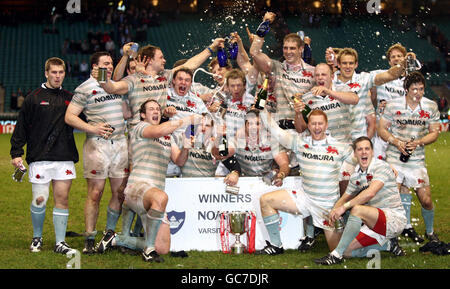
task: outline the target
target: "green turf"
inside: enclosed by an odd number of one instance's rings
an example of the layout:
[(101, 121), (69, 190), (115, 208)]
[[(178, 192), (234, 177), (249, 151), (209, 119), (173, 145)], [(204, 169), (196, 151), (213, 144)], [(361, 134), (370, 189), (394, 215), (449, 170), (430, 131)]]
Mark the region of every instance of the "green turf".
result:
[[(13, 171), (9, 155), (10, 145), (9, 140), (11, 135), (0, 135), (0, 167), (2, 168), (0, 178), (1, 189), (0, 196), (0, 219), (2, 223), (0, 231), (0, 268), (4, 269), (19, 268), (27, 269), (31, 268), (64, 269), (70, 260), (65, 256), (53, 253), (54, 235), (52, 220), (53, 198), (48, 200), (46, 218), (44, 226), (44, 246), (42, 252), (35, 254), (30, 253), (28, 249), (32, 235), (31, 220), (29, 210), (31, 199), (31, 185), (27, 180), (22, 183), (16, 183), (10, 179)], [(102, 255), (80, 256), (80, 265), (81, 269), (108, 268), (116, 268), (129, 269), (133, 268), (210, 269), (241, 269), (325, 268), (313, 263), (312, 259), (324, 256), (328, 251), (323, 235), (319, 235), (318, 243), (311, 252), (300, 254), (295, 250), (287, 250), (285, 254), (277, 256), (264, 256), (244, 255), (236, 256), (223, 254), (219, 252), (210, 252), (190, 251), (188, 258), (175, 258), (165, 254), (165, 262), (161, 264), (148, 264), (143, 262), (140, 256), (125, 255), (117, 251), (108, 252)], [(432, 186), (432, 198), (435, 205), (435, 230), (443, 241), (449, 242), (450, 238), (449, 226), (450, 212), (449, 208), (450, 198), (448, 191), (450, 184), (449, 178), (450, 168), (450, 133), (446, 132), (440, 135), (439, 139), (433, 144), (426, 147), (427, 166)], [(450, 257), (419, 253), (419, 246), (402, 238), (400, 243), (408, 253), (406, 257), (395, 258), (385, 252), (381, 253), (380, 267), (384, 269), (393, 268), (411, 269), (440, 268), (450, 268)], [(68, 230), (80, 233), (84, 231), (83, 211), (86, 192), (86, 183), (82, 176), (82, 165), (80, 161), (76, 166), (78, 177), (73, 182), (70, 194), (69, 203), (70, 214), (68, 226)], [(424, 224), (420, 214), (420, 205), (416, 197), (413, 198), (412, 215), (416, 229), (421, 235), (424, 231)], [(102, 201), (97, 228), (100, 232), (106, 223), (106, 207), (111, 190), (107, 187)], [(367, 266), (369, 259), (352, 259), (332, 268), (354, 268), (363, 269)], [(65, 240), (73, 247), (81, 251), (85, 240), (81, 237), (69, 237)], [(81, 159), (82, 145), (85, 135), (77, 133), (76, 140)]]

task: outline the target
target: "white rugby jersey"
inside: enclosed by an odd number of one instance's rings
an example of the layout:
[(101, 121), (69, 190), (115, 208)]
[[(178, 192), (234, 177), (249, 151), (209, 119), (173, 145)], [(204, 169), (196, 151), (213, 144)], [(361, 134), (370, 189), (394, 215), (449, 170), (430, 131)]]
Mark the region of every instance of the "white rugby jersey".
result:
[[(86, 116), (88, 123), (92, 125), (96, 123), (107, 123), (115, 129), (109, 138), (112, 140), (117, 139), (125, 138), (125, 122), (123, 117), (122, 104), (123, 98), (121, 95), (109, 94), (105, 92), (95, 79), (92, 76), (75, 89), (71, 103), (78, 107), (83, 108), (83, 112)], [(86, 133), (87, 137), (98, 137), (98, 135)]]
[(314, 67), (302, 61), (302, 66), (297, 70), (291, 70), (285, 61), (282, 63), (276, 60), (272, 60), (272, 73), (275, 78), (274, 94), (276, 98), (276, 116), (274, 116), (274, 120), (289, 119), (293, 120), (295, 117), (295, 112), (293, 108), (293, 102), (292, 98), (295, 93), (307, 93), (314, 85)]
[(333, 81), (333, 84), (338, 85), (344, 84), (348, 85), (350, 89), (358, 95), (359, 99), (358, 104), (354, 105), (350, 105), (350, 112), (352, 116), (352, 128), (351, 133), (352, 141), (362, 136), (367, 136), (367, 125), (365, 117), (375, 112), (373, 105), (370, 98), (368, 94), (371, 87), (373, 87), (376, 74), (372, 73), (363, 72), (359, 73), (354, 72), (351, 80), (350, 80), (345, 83), (339, 80), (338, 76), (341, 72), (336, 70)]
[[(180, 167), (182, 175), (182, 177), (214, 177), (219, 162), (215, 160), (210, 152), (207, 152), (205, 148), (209, 143), (205, 142), (203, 147), (198, 149), (194, 147), (189, 148), (188, 157), (184, 165)], [(178, 147), (181, 148), (183, 147), (183, 142), (185, 138), (183, 134), (178, 134), (173, 136)]]
[(122, 79), (124, 81), (128, 84), (128, 96), (130, 107), (132, 114), (132, 119), (131, 124), (136, 125), (140, 120), (140, 115), (139, 110), (141, 105), (148, 99), (156, 100), (163, 110), (166, 105), (168, 84), (172, 77), (172, 70), (164, 70), (155, 77), (141, 73), (137, 73), (128, 76)]
[[(406, 96), (406, 92), (403, 87), (405, 77), (400, 77), (402, 78), (399, 78), (384, 84), (376, 87), (377, 93), (377, 102), (378, 104), (380, 100), (384, 100), (383, 99), (387, 101), (398, 98)], [(377, 70), (370, 72), (376, 74), (382, 73), (387, 71), (389, 70)]]
[[(238, 135), (242, 140), (242, 145), (237, 146), (235, 155), (240, 165), (243, 176), (262, 176), (271, 171), (274, 159), (279, 153), (287, 151), (282, 147), (281, 147), (275, 139), (271, 138), (270, 134), (266, 129), (263, 133), (264, 127), (260, 125), (260, 135), (261, 135), (259, 143), (251, 144), (245, 136), (245, 128), (239, 131)], [(240, 140), (238, 144), (241, 144)]]
[[(197, 114), (201, 115), (203, 113), (209, 113), (209, 112), (202, 100), (192, 92), (188, 92), (185, 96), (179, 96), (172, 88), (168, 88), (168, 93), (166, 105), (175, 107), (177, 111), (175, 115), (170, 118), (170, 120), (175, 120), (182, 119), (189, 116), (193, 114)], [(186, 128), (178, 128), (173, 134), (177, 134), (184, 131)]]
[(366, 205), (381, 209), (391, 209), (405, 215), (405, 213), (398, 190), (394, 174), (389, 164), (384, 161), (374, 158), (373, 158), (366, 171), (362, 171), (359, 164), (356, 167), (354, 172), (350, 178), (349, 184), (345, 193), (355, 196), (359, 194), (359, 193), (369, 187), (372, 181), (376, 180), (381, 181), (384, 185), (375, 195), (372, 199), (367, 202)]
[(140, 182), (144, 182), (159, 189), (164, 190), (167, 167), (170, 160), (172, 145), (177, 145), (170, 134), (159, 138), (144, 138), (142, 135), (145, 128), (152, 124), (142, 121), (140, 121), (135, 127), (130, 139), (133, 167), (128, 180), (129, 184)]
[(247, 113), (250, 109), (254, 102), (254, 96), (247, 92), (246, 91), (243, 97), (242, 96), (242, 101), (238, 100), (232, 100), (230, 95), (226, 100), (227, 110), (225, 114), (224, 119), (226, 124), (227, 136), (235, 136), (237, 131), (245, 125), (245, 117)]
[[(390, 130), (394, 137), (398, 138), (403, 141), (410, 141), (413, 136), (416, 140), (421, 138), (428, 134), (430, 125), (439, 123), (440, 114), (435, 102), (424, 97), (420, 101), (419, 105), (413, 110), (406, 104), (406, 96), (392, 101), (388, 101), (383, 115), (380, 117), (391, 124)], [(425, 153), (424, 146), (417, 146), (407, 163), (404, 163), (399, 160), (401, 153), (393, 144), (388, 144), (386, 152), (386, 162), (394, 164), (406, 168), (418, 168), (418, 166), (425, 167)]]
[(320, 141), (313, 141), (310, 136), (304, 137), (298, 135), (295, 136), (290, 149), (295, 153), (301, 169), (301, 173), (303, 189), (315, 203), (326, 210), (330, 210), (334, 205), (340, 196), (339, 185), (340, 169), (345, 159), (350, 158), (353, 151), (350, 145), (340, 142), (329, 136)]
[[(352, 120), (350, 112), (350, 105), (345, 104), (330, 96), (313, 95), (310, 91), (302, 95), (302, 100), (304, 104), (309, 106), (312, 110), (317, 109), (325, 112), (328, 119), (328, 130), (333, 138), (341, 142), (347, 143), (351, 143), (351, 134)], [(336, 91), (350, 91), (350, 88), (346, 85), (333, 85), (331, 90)]]

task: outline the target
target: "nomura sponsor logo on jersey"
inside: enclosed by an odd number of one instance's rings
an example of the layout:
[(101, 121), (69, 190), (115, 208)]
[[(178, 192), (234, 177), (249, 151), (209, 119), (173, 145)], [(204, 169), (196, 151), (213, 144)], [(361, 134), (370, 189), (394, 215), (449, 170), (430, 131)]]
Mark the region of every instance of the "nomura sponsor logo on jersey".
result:
[(385, 90), (392, 94), (398, 94), (400, 96), (405, 96), (406, 93), (404, 89), (397, 89), (393, 87), (385, 86)]
[(324, 161), (334, 161), (334, 157), (332, 155), (316, 154), (312, 153), (302, 152), (302, 157), (309, 159)]
[(164, 83), (162, 83), (158, 85), (151, 85), (145, 86), (143, 87), (143, 91), (146, 92), (150, 91), (166, 89), (166, 84)]
[(189, 156), (197, 159), (210, 160), (212, 160), (213, 159), (211, 155), (212, 154), (204, 154), (197, 152), (190, 151), (189, 154)]
[(338, 102), (335, 102), (325, 105), (320, 106), (314, 109), (318, 109), (322, 111), (326, 111), (338, 108), (342, 107), (341, 106)]
[(396, 122), (399, 126), (411, 125), (416, 126), (424, 126), (426, 125), (426, 121), (418, 119), (397, 119)]
[(108, 95), (100, 96), (95, 98), (95, 103), (103, 102), (113, 100), (117, 100), (117, 99), (121, 100), (122, 98), (122, 96), (121, 95), (111, 94), (113, 95)]
[(303, 77), (294, 78), (289, 76), (288, 74), (282, 74), (282, 77), (287, 80), (292, 81), (296, 83), (303, 84), (311, 84), (311, 80), (307, 78)]

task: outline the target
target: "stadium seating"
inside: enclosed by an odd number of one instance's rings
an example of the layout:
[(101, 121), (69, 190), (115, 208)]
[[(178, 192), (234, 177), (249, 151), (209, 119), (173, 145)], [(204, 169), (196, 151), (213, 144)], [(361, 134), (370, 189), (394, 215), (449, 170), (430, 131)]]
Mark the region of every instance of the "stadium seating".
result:
[[(88, 31), (109, 31), (113, 29), (113, 25), (101, 24), (95, 27), (87, 22), (70, 24), (63, 19), (56, 24), (59, 34), (43, 34), (44, 24), (24, 23), (16, 27), (0, 26), (0, 37), (4, 46), (0, 50), (0, 61), (3, 67), (0, 71), (0, 82), (5, 86), (5, 112), (10, 111), (10, 94), (21, 88), (24, 93), (30, 89), (34, 89), (40, 83), (44, 81), (43, 72), (44, 60), (52, 56), (59, 56), (73, 64), (76, 61), (81, 62), (84, 58), (87, 62), (90, 56), (79, 54), (68, 54), (62, 57), (61, 50), (65, 37), (74, 40), (82, 40), (86, 38)], [(389, 63), (383, 57), (388, 47), (399, 40), (404, 46), (413, 50), (423, 62), (440, 59), (443, 63), (443, 59), (439, 52), (424, 39), (419, 38), (414, 30), (403, 32), (393, 29), (375, 17), (355, 18), (344, 19), (341, 28), (330, 28), (327, 24), (327, 17), (323, 17), (320, 28), (301, 27), (299, 17), (286, 17), (287, 24), (291, 32), (302, 30), (312, 39), (312, 45), (313, 57), (316, 62), (321, 62), (326, 48), (331, 45), (337, 47), (354, 47), (359, 53), (359, 71), (366, 71), (387, 68)], [(200, 21), (198, 16), (192, 15), (182, 15), (178, 20), (162, 17), (161, 26), (151, 27), (147, 30), (147, 42), (159, 46), (163, 49), (167, 62), (166, 67), (170, 68), (177, 59), (188, 58), (199, 52), (210, 43), (213, 38), (223, 36), (232, 31), (238, 31), (246, 44), (248, 43), (245, 28), (246, 23), (253, 31), (258, 24), (259, 19), (234, 19), (234, 25), (228, 20), (219, 21), (205, 17)], [(448, 75), (444, 72), (427, 75), (427, 79), (433, 84), (441, 84), (448, 80)], [(65, 89), (72, 90), (80, 83), (79, 79), (69, 76), (65, 79)], [(447, 20), (439, 18), (435, 21), (448, 37), (450, 30)], [(427, 88), (427, 96), (431, 98), (438, 97), (431, 89)], [(273, 37), (269, 35), (268, 44), (273, 43)], [(116, 41), (117, 56), (120, 48)]]

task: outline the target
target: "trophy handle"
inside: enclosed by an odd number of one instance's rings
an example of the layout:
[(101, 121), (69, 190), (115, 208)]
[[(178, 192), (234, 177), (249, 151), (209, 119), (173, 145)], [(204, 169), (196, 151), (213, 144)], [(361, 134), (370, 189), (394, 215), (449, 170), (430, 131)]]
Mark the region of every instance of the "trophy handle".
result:
[(229, 244), (229, 234), (230, 228), (229, 230), (228, 214), (225, 212), (221, 212), (220, 215), (220, 236), (221, 242), (222, 252), (226, 254), (231, 252)]
[(254, 212), (253, 211), (249, 211), (251, 212), (248, 212), (247, 221), (247, 229), (248, 227), (248, 222), (250, 222), (251, 221), (249, 230), (248, 228), (247, 230), (247, 233), (248, 253), (251, 253), (250, 254), (255, 252), (255, 243), (256, 223), (256, 216)]

